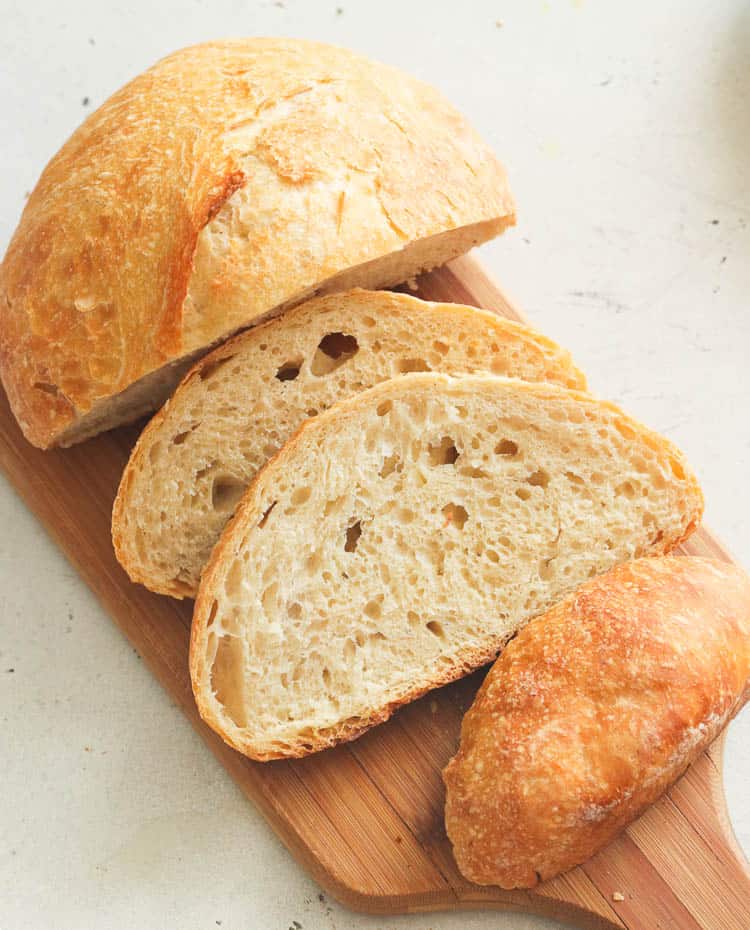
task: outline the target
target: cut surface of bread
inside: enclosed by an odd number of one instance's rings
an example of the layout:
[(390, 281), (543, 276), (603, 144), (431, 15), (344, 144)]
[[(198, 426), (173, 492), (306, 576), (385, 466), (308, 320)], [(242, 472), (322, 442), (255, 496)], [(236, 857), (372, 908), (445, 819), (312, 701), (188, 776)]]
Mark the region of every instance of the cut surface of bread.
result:
[(387, 718), (398, 706), (491, 660), (514, 632), (590, 577), (634, 556), (666, 553), (693, 531), (702, 511), (702, 495), (683, 457), (668, 441), (645, 429), (613, 406), (571, 389), (486, 375), (449, 376), (421, 372), (394, 379), (359, 394), (306, 423), (257, 476), (217, 544), (202, 579), (193, 617), (190, 665), (194, 693), (202, 718), (232, 746), (258, 760), (304, 755), (352, 738)]
[(446, 768), (446, 826), (461, 873), (471, 881), (508, 888), (531, 887), (577, 865), (593, 855), (662, 794), (704, 750), (747, 699), (750, 674), (750, 578), (736, 566), (703, 558), (647, 558), (623, 564), (586, 584), (520, 632), (495, 663), (463, 721), (460, 750)]
[(584, 388), (586, 383), (566, 352), (528, 328), (485, 311), (459, 305), (428, 303), (403, 294), (357, 290), (309, 301), (280, 318), (243, 333), (200, 361), (142, 435), (125, 470), (113, 512), (113, 538), (117, 557), (134, 580), (169, 596), (195, 596), (204, 564), (241, 495), (259, 469), (307, 418), (317, 415), (341, 399), (405, 372), (435, 370), (451, 374), (481, 371)]
[(175, 52), (132, 80), (92, 113), (50, 161), (26, 204), (0, 270), (0, 371), (13, 411), (28, 439), (38, 446), (68, 445), (160, 406), (188, 361), (243, 327), (325, 290), (390, 286), (443, 263), (504, 231), (516, 218), (504, 169), (468, 123), (438, 91), (398, 70), (337, 47), (304, 40), (258, 37), (210, 42)]

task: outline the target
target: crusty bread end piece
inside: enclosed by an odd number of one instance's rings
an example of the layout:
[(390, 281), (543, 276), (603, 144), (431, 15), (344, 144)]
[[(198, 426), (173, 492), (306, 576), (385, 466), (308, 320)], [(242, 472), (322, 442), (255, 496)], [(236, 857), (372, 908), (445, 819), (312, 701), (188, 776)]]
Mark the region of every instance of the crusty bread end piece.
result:
[(446, 826), (461, 873), (471, 881), (508, 888), (531, 887), (577, 865), (598, 851), (667, 789), (711, 742), (747, 699), (750, 674), (750, 579), (736, 565), (688, 557), (640, 560), (627, 563), (588, 583), (519, 633), (490, 671), (463, 722), (460, 750), (446, 768)]
[(319, 414), (335, 402), (392, 377), (411, 371), (438, 370), (452, 375), (481, 370), (528, 380), (545, 380), (583, 389), (586, 382), (565, 351), (533, 330), (484, 310), (459, 305), (430, 303), (402, 294), (356, 290), (309, 301), (275, 320), (245, 332), (204, 358), (191, 370), (173, 397), (142, 433), (126, 467), (113, 511), (112, 537), (118, 558), (132, 579), (156, 591), (178, 597), (196, 595), (201, 571), (240, 497), (256, 473), (306, 418)]
[(403, 72), (335, 46), (300, 39), (255, 37), (204, 43), (169, 55), (115, 93), (85, 120), (47, 165), (27, 202), (0, 269), (0, 373), (12, 409), (27, 438), (37, 446), (68, 445), (159, 407), (191, 361), (231, 334), (318, 293), (357, 286), (387, 287), (441, 264), (496, 235), (515, 222), (515, 209), (503, 167), (466, 121), (440, 93)]
[(692, 532), (702, 512), (702, 494), (683, 457), (669, 442), (636, 423), (612, 405), (566, 388), (477, 374), (457, 378), (421, 372), (388, 381), (346, 400), (306, 423), (257, 476), (215, 548), (201, 582), (192, 625), (190, 667), (194, 692), (202, 718), (239, 751), (260, 760), (303, 755), (355, 737), (388, 717), (399, 706), (490, 661), (514, 632), (590, 577), (632, 557), (666, 553)]

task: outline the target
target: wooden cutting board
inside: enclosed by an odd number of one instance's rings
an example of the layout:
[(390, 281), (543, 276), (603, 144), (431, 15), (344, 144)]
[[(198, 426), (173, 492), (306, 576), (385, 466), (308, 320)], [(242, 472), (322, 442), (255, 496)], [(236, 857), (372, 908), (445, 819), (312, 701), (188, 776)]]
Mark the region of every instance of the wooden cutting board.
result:
[[(263, 813), (296, 858), (334, 898), (355, 909), (379, 914), (469, 908), (514, 909), (548, 915), (585, 927), (627, 928), (631, 930), (746, 930), (750, 925), (750, 872), (728, 822), (721, 781), (721, 740), (702, 756), (674, 788), (605, 850), (579, 868), (530, 892), (509, 892), (470, 885), (458, 874), (443, 827), (443, 790), (440, 771), (456, 748), (461, 718), (480, 682), (479, 674), (428, 695), (354, 743), (298, 761), (255, 764), (230, 749), (200, 721), (192, 697), (186, 660), (192, 603), (169, 600), (131, 583), (115, 561), (110, 542), (110, 512), (118, 481), (138, 429), (126, 427), (69, 450), (40, 452), (24, 441), (2, 395), (0, 403), (0, 464), (13, 484), (234, 779)], [(521, 315), (470, 256), (420, 278), (420, 297), (479, 305), (518, 320)], [(730, 556), (707, 530), (696, 533), (683, 551), (730, 560)]]

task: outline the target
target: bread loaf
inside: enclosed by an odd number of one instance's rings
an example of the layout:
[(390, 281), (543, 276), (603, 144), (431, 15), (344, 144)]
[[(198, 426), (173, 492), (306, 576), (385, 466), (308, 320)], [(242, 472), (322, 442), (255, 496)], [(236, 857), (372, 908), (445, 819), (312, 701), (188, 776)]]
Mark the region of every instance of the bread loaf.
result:
[(631, 420), (612, 405), (570, 389), (491, 376), (418, 373), (384, 382), (307, 421), (257, 476), (217, 544), (201, 580), (192, 626), (190, 664), (194, 693), (202, 717), (236, 749), (259, 760), (302, 755), (354, 737), (387, 718), (400, 705), (491, 660), (517, 629), (591, 576), (635, 555), (666, 553), (691, 532), (701, 514), (702, 496), (682, 456), (670, 443)]
[(511, 888), (532, 886), (578, 864), (596, 852), (668, 788), (715, 737), (747, 698), (750, 672), (750, 579), (735, 566), (696, 558), (660, 558), (629, 562), (590, 582), (526, 627), (507, 647), (489, 673), (463, 723), (459, 752), (446, 768), (446, 826), (460, 870), (471, 881)]
[(228, 334), (320, 291), (392, 285), (459, 255), (514, 223), (514, 209), (503, 169), (466, 122), (437, 91), (398, 71), (336, 47), (303, 40), (256, 38), (207, 43), (172, 54), (122, 88), (89, 117), (49, 163), (27, 203), (0, 270), (0, 374), (15, 415), (28, 439), (38, 446), (68, 445), (159, 407), (195, 358)]
[(270, 322), (239, 335), (198, 362), (170, 400), (143, 433), (125, 470), (113, 512), (113, 539), (117, 556), (132, 579), (164, 594), (195, 597), (202, 568), (241, 495), (261, 465), (276, 452), (303, 420), (328, 408), (334, 402), (403, 372), (435, 369), (451, 374), (483, 370), (530, 380), (548, 380), (572, 387), (585, 387), (585, 381), (566, 353), (540, 334), (488, 312), (458, 305), (427, 303), (406, 295), (361, 290), (314, 299)]

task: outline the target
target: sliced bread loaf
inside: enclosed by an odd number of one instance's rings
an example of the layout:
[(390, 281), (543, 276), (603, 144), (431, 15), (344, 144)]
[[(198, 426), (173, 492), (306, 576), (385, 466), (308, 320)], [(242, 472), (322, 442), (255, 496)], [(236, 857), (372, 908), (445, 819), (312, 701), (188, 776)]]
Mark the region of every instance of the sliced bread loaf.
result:
[(398, 706), (491, 660), (514, 632), (588, 578), (634, 556), (666, 553), (692, 532), (702, 512), (702, 494), (684, 459), (672, 444), (633, 421), (614, 406), (577, 391), (485, 375), (449, 376), (424, 372), (390, 380), (341, 403), (305, 424), (257, 476), (214, 550), (202, 579), (193, 619), (190, 660), (193, 689), (202, 718), (230, 744), (255, 760), (300, 756), (355, 737), (390, 716)]
[(178, 597), (195, 596), (202, 568), (241, 495), (257, 471), (304, 420), (330, 407), (334, 402), (402, 373), (435, 369), (454, 374), (483, 370), (530, 380), (549, 380), (575, 388), (586, 384), (567, 353), (540, 334), (489, 312), (459, 305), (427, 303), (400, 293), (357, 291), (315, 299), (266, 324), (243, 333), (196, 364), (173, 397), (145, 430), (125, 471), (113, 511), (113, 538), (117, 557), (133, 579), (159, 592)]

